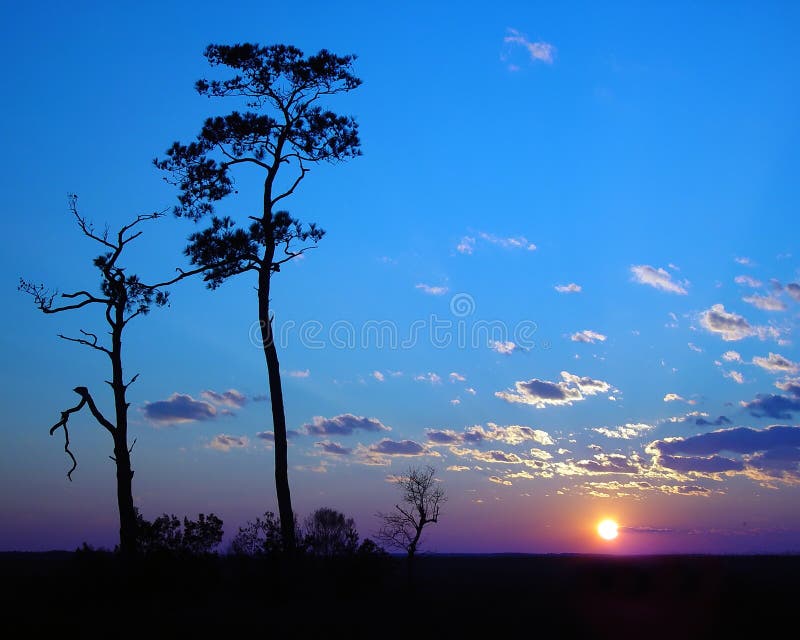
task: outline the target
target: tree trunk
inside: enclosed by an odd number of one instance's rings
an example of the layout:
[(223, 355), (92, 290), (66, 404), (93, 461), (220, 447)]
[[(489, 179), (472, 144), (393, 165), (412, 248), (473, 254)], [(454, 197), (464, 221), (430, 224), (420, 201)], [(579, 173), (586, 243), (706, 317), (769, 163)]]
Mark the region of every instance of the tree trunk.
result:
[(279, 362), (269, 312), (269, 294), (271, 273), (268, 266), (259, 272), (259, 319), (261, 327), (262, 341), (267, 367), (273, 423), (275, 460), (275, 478), (278, 507), (284, 550), (290, 554), (294, 553), (296, 546), (294, 518), (288, 476), (288, 443)]
[(112, 386), (115, 403), (116, 428), (114, 434), (114, 456), (116, 465), (117, 487), (117, 498), (120, 522), (120, 552), (125, 557), (131, 557), (138, 552), (138, 537), (136, 517), (132, 493), (132, 485), (133, 471), (131, 467), (127, 428), (127, 413), (129, 406), (126, 400), (126, 388), (123, 377), (122, 360), (122, 330), (124, 326), (124, 308), (125, 298), (122, 297), (115, 310), (115, 322), (112, 326)]
[(117, 484), (117, 498), (120, 521), (120, 553), (125, 557), (133, 556), (137, 552), (138, 546), (138, 536), (136, 518), (132, 493), (132, 482), (133, 472), (131, 468), (130, 456), (126, 440), (118, 436), (115, 439), (115, 449)]

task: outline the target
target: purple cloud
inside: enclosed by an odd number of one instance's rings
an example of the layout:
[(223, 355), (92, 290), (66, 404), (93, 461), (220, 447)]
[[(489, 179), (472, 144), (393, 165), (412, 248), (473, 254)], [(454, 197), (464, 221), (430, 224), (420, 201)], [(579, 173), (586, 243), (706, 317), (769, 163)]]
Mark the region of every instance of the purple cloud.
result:
[(174, 393), (166, 400), (145, 403), (142, 410), (146, 419), (158, 425), (181, 424), (190, 422), (211, 420), (217, 417), (217, 410), (212, 404), (194, 399), (189, 395)]
[(321, 416), (315, 416), (311, 423), (304, 424), (301, 428), (304, 432), (313, 435), (351, 435), (358, 430), (372, 432), (390, 431), (391, 428), (383, 424), (375, 418), (367, 418), (347, 413), (330, 418), (325, 418)]

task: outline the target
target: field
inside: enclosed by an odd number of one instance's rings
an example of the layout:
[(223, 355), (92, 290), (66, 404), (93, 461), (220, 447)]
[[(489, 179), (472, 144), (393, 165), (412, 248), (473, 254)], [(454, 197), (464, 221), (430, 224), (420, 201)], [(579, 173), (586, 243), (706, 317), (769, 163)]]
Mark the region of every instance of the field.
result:
[(108, 553), (0, 553), (0, 568), (10, 593), (4, 598), (3, 628), (24, 632), (48, 631), (55, 637), (181, 637), (198, 631), (228, 637), (242, 631), (262, 637), (418, 637), (502, 637), (514, 632), (529, 637), (664, 638), (704, 638), (751, 633), (761, 638), (783, 621), (796, 629), (800, 556), (685, 556), (627, 557), (495, 555), (422, 555), (416, 563), (413, 582), (409, 582), (404, 559), (391, 557), (325, 561), (306, 559), (290, 566), (280, 562), (228, 557), (150, 559), (127, 569)]

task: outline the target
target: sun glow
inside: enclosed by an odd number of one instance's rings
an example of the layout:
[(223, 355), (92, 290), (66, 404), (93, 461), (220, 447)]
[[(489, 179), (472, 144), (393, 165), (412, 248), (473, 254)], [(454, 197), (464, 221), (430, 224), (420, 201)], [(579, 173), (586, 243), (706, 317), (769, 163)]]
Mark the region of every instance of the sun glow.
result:
[(600, 522), (597, 526), (597, 533), (602, 538), (609, 541), (618, 537), (618, 524), (614, 520), (606, 519)]

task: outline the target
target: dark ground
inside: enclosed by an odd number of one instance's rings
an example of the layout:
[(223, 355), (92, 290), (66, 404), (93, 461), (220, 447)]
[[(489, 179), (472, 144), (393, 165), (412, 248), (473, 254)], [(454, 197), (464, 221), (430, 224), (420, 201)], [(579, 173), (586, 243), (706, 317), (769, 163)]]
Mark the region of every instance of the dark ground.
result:
[[(274, 561), (220, 557), (183, 559), (151, 557), (128, 569), (108, 553), (0, 553), (0, 571), (4, 588), (0, 633), (6, 638), (35, 637), (236, 637), (241, 632), (255, 638), (503, 637), (513, 633), (525, 637), (666, 638), (717, 638), (725, 635), (771, 637), (782, 622), (789, 624), (785, 637), (796, 637), (800, 611), (800, 556), (670, 556), (625, 558), (580, 556), (422, 556), (417, 561), (414, 584), (409, 585), (403, 560), (366, 558), (331, 562), (307, 559), (291, 566)], [(278, 591), (274, 585), (291, 574), (295, 579)]]

